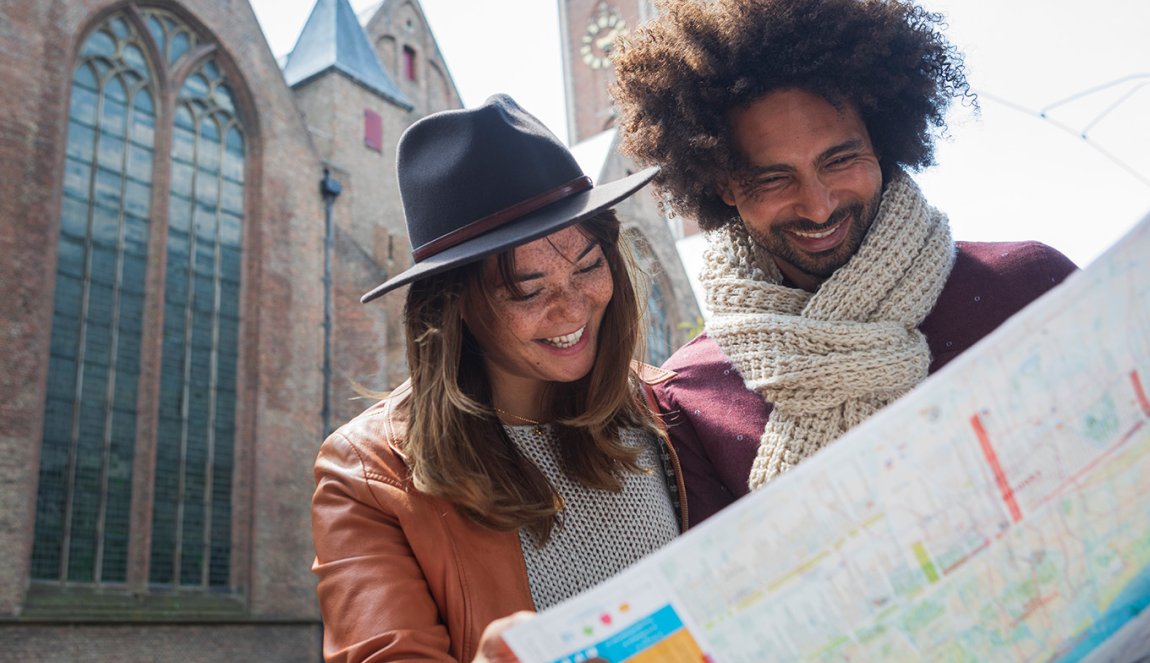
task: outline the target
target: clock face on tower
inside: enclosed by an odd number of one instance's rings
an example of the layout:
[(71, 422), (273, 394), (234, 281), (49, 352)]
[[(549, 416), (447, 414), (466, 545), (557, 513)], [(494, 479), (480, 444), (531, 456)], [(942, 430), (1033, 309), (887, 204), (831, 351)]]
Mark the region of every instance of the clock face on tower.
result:
[(614, 8), (608, 7), (606, 3), (601, 3), (596, 13), (589, 22), (581, 40), (580, 53), (582, 61), (593, 69), (604, 69), (610, 64), (609, 55), (615, 39), (627, 30), (625, 21)]

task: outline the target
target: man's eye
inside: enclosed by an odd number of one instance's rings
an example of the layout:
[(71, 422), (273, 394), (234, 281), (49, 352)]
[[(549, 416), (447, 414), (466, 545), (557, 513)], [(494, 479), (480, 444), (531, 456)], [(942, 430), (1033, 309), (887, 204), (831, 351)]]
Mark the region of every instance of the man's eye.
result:
[(763, 197), (779, 191), (785, 187), (786, 177), (773, 177), (753, 181), (744, 189), (745, 195), (752, 200), (758, 200)]
[(769, 190), (772, 189), (777, 188), (786, 182), (787, 178), (780, 176), (772, 177), (760, 179), (755, 181), (752, 186), (753, 189)]

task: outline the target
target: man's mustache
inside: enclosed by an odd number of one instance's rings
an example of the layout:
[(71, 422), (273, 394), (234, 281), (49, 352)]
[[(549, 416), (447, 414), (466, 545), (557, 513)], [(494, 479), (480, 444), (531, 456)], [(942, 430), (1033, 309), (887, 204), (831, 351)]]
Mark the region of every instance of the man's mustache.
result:
[(861, 215), (861, 205), (857, 203), (838, 208), (825, 222), (820, 224), (808, 219), (800, 217), (776, 226), (778, 232), (792, 231), (813, 232), (819, 231), (839, 223), (852, 215), (858, 219)]

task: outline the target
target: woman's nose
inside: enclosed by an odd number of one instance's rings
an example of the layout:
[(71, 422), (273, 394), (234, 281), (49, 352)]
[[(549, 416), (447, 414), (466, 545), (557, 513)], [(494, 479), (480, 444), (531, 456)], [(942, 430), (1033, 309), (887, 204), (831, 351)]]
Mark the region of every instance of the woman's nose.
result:
[(568, 286), (555, 293), (551, 303), (551, 314), (554, 319), (560, 321), (581, 321), (585, 315), (587, 303), (587, 297), (577, 288)]

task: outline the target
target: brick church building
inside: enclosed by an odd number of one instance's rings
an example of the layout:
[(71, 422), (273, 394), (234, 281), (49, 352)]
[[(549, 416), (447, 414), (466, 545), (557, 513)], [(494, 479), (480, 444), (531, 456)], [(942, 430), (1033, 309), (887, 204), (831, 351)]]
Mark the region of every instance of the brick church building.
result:
[[(386, 391), (406, 378), (400, 295), (362, 307), (358, 295), (411, 263), (394, 171), (396, 141), (406, 127), (426, 114), (463, 105), (417, 0), (385, 0), (358, 17), (346, 0), (318, 0), (293, 52), (281, 66), (272, 55), (249, 4), (242, 0), (45, 0), (0, 2), (0, 290), (0, 643), (0, 659), (26, 661), (319, 661), (322, 630), (314, 592), (309, 516), (313, 458), (326, 432), (366, 407), (363, 390)], [(610, 149), (610, 116), (592, 82), (604, 85), (609, 67), (600, 54), (621, 15), (633, 26), (644, 3), (560, 1), (571, 109), (573, 142), (608, 142), (586, 173), (598, 181), (623, 176), (630, 166)], [(650, 195), (627, 200), (618, 210), (649, 274), (647, 359), (657, 364), (682, 342), (699, 313), (666, 223)]]

